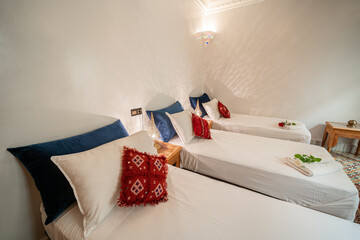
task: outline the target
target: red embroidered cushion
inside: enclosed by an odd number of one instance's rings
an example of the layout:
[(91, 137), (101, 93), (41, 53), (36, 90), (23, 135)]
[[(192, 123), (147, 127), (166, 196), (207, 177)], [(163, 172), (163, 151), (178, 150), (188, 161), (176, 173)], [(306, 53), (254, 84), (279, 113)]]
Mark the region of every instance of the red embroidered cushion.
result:
[(204, 119), (192, 113), (192, 123), (194, 131), (195, 136), (196, 136), (207, 139), (211, 139), (210, 127), (209, 126), (208, 122)]
[(218, 107), (220, 112), (224, 118), (230, 118), (230, 113), (226, 106), (224, 105), (219, 101), (218, 102)]
[(124, 146), (123, 151), (122, 166), (121, 189), (120, 196), (118, 200), (118, 204), (120, 207), (125, 206), (136, 206), (141, 204), (145, 205), (149, 204), (154, 205), (168, 200), (167, 195), (167, 187), (166, 180), (168, 170), (166, 156), (155, 156), (140, 152), (135, 149), (132, 149)]
[(157, 156), (149, 156), (149, 172), (148, 176), (149, 182), (150, 187), (148, 196), (147, 201), (151, 202), (153, 201), (157, 202), (164, 198), (164, 195), (167, 196), (166, 185), (167, 166), (167, 162), (166, 157), (162, 156), (161, 157)]

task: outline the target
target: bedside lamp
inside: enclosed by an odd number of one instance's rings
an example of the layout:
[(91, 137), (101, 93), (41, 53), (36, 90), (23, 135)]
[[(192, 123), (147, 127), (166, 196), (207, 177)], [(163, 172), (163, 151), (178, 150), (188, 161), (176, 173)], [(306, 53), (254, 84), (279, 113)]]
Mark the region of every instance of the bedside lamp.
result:
[(202, 113), (202, 112), (199, 105), (199, 100), (198, 98), (197, 103), (195, 110), (195, 114), (199, 117), (201, 117)]
[(148, 131), (148, 133), (153, 140), (154, 142), (154, 146), (158, 151), (161, 147), (162, 146), (158, 143), (157, 139), (158, 140), (160, 136), (160, 134), (157, 128), (156, 127), (154, 120), (153, 113), (151, 113), (150, 127)]

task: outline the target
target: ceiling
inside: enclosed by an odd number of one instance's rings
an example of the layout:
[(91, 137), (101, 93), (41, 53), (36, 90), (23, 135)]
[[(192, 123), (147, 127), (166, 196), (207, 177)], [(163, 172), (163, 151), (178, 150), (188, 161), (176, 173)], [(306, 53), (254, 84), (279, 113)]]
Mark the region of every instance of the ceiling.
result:
[(226, 10), (251, 4), (262, 1), (264, 0), (194, 0), (200, 7), (204, 12), (208, 13), (212, 13)]

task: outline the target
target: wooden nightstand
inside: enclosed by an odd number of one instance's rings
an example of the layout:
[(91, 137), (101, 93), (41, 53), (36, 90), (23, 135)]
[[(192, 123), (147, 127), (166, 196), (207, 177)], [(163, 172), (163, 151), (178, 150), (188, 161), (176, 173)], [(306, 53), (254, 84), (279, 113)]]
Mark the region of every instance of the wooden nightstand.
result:
[(158, 151), (157, 149), (158, 154), (166, 155), (164, 156), (167, 158), (168, 164), (178, 167), (180, 167), (180, 160), (181, 162), (180, 156), (180, 152), (182, 148), (182, 147), (172, 144), (159, 141), (158, 142), (161, 146), (161, 147)]
[[(346, 123), (328, 122), (326, 122), (326, 126), (325, 128), (322, 142), (322, 146), (324, 147), (327, 140), (327, 148), (328, 152), (330, 152), (332, 147), (333, 147), (337, 144), (339, 136), (340, 137), (358, 139), (360, 140), (360, 126), (357, 126), (353, 128), (349, 128)], [(355, 155), (359, 155), (360, 153), (360, 141), (359, 141), (357, 149)]]

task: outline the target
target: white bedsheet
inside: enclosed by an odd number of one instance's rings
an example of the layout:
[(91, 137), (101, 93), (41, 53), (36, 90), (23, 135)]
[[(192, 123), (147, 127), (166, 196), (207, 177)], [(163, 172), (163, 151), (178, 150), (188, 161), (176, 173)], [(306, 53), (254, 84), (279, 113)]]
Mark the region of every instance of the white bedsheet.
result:
[[(295, 120), (284, 119), (268, 117), (257, 116), (241, 114), (235, 114), (231, 113), (231, 118), (225, 118), (221, 117), (213, 122), (213, 129), (248, 134), (253, 135), (294, 141), (297, 142), (310, 143), (311, 139), (311, 135), (305, 125)], [(276, 125), (280, 122), (286, 120), (293, 122), (300, 123), (295, 127), (289, 130), (280, 128)], [(208, 120), (211, 119), (207, 116), (203, 117)]]
[[(169, 201), (156, 206), (134, 207), (125, 219), (119, 220), (118, 216), (123, 209), (115, 207), (101, 224), (90, 235), (87, 239), (92, 240), (110, 240), (119, 239), (138, 240), (163, 239), (182, 240), (186, 239), (207, 240), (211, 239), (274, 240), (285, 240), (289, 239), (296, 240), (333, 240), (343, 239), (352, 240), (359, 239), (360, 233), (360, 225), (338, 218), (265, 196), (251, 191), (218, 181), (180, 169), (169, 166), (168, 187)], [(52, 223), (44, 227), (50, 233), (52, 240), (76, 240), (82, 238), (82, 216), (77, 206), (69, 207), (66, 213)]]
[(217, 130), (211, 130), (212, 139), (194, 138), (189, 144), (184, 145), (178, 137), (174, 137), (170, 142), (183, 147), (181, 154), (181, 166), (192, 171), (216, 178), (266, 194), (270, 196), (304, 206), (342, 218), (353, 221), (359, 204), (359, 198), (357, 189), (348, 177), (343, 170), (326, 175), (313, 177), (307, 177), (284, 163), (283, 160), (288, 157), (298, 153), (303, 154), (311, 154), (315, 156), (320, 157), (331, 162), (335, 161), (331, 156), (324, 148), (307, 144), (268, 138)]

